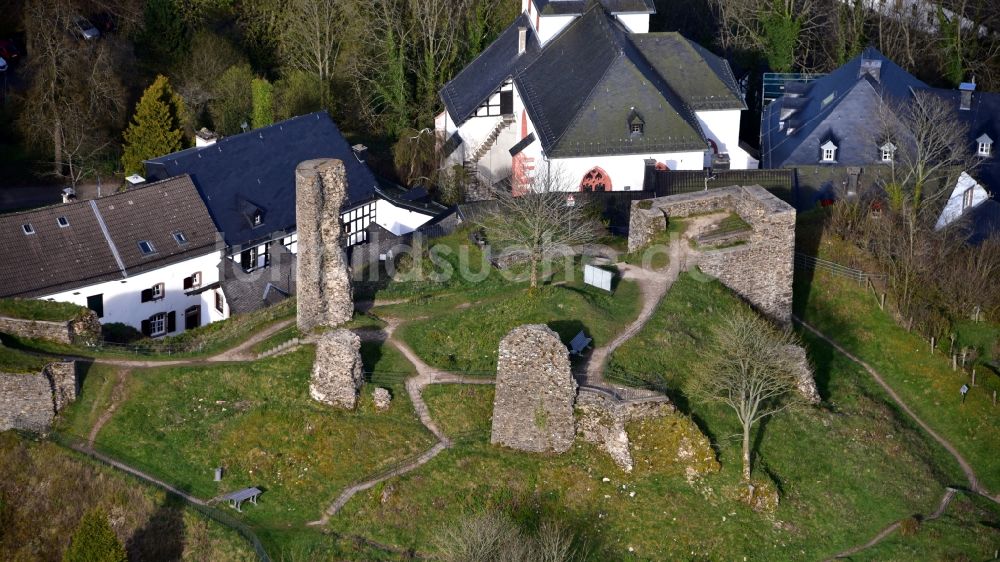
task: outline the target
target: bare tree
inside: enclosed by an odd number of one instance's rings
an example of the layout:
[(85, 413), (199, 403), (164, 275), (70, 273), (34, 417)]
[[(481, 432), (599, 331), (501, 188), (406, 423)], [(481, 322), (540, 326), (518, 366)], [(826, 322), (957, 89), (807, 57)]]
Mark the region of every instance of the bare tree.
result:
[(485, 229), (491, 242), (526, 255), (530, 269), (530, 287), (537, 287), (540, 267), (543, 260), (571, 253), (573, 246), (593, 241), (600, 232), (601, 226), (587, 215), (584, 205), (570, 204), (567, 198), (571, 191), (577, 190), (560, 169), (540, 167), (527, 193), (518, 196), (504, 190), (494, 190), (495, 209), (480, 221), (480, 226)]
[(462, 518), (453, 525), (443, 528), (433, 540), (440, 559), (446, 562), (570, 562), (576, 560), (588, 560), (592, 554), (591, 548), (557, 521), (543, 520), (536, 534), (528, 534), (510, 517), (498, 511), (488, 511)]
[(437, 103), (437, 95), (440, 88), (450, 76), (452, 66), (458, 55), (463, 35), (465, 19), (472, 0), (408, 0), (409, 13), (412, 20), (417, 46), (417, 56), (412, 60), (417, 78), (418, 101), (422, 118), (429, 120)]
[(797, 386), (794, 358), (786, 352), (789, 345), (797, 344), (797, 337), (789, 330), (779, 331), (766, 320), (744, 306), (737, 313), (722, 319), (713, 331), (714, 343), (705, 352), (706, 365), (697, 372), (694, 382), (695, 394), (707, 401), (724, 404), (734, 411), (742, 427), (742, 475), (752, 494), (751, 473), (751, 435), (754, 425), (763, 419), (802, 402)]
[(787, 72), (796, 67), (808, 69), (815, 34), (820, 31), (825, 20), (824, 16), (825, 8), (819, 0), (709, 0), (720, 18), (719, 39), (723, 47), (763, 53), (775, 71)]
[(47, 1), (33, 0), (25, 4), (25, 31), (31, 57), (28, 66), (30, 85), (25, 97), (25, 107), (18, 125), (29, 141), (52, 151), (53, 174), (64, 177), (74, 184), (93, 169), (96, 159), (112, 144), (110, 131), (120, 129), (125, 109), (123, 88), (115, 71), (116, 65), (111, 42), (105, 40), (86, 47), (74, 41), (70, 34), (75, 7), (72, 3), (64, 0)]
[(317, 77), (320, 90), (320, 97), (326, 105), (330, 102), (330, 82), (334, 75), (349, 18), (347, 0), (288, 0), (281, 8), (260, 11), (261, 26), (272, 31), (276, 22), (280, 26), (277, 31), (279, 49), (288, 67), (305, 71)]

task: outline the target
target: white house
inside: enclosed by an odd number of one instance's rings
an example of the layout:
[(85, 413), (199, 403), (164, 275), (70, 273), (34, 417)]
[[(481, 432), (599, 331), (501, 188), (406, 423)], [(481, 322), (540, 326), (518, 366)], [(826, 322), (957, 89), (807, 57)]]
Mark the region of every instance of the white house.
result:
[(190, 178), (182, 175), (96, 200), (83, 201), (0, 216), (0, 260), (9, 266), (0, 269), (0, 297), (36, 298), (74, 303), (95, 310), (103, 323), (125, 323), (153, 337), (172, 334), (228, 317), (228, 310), (220, 286), (221, 243), (209, 213)]
[(570, 0), (522, 0), (523, 13), (502, 35), (440, 91), (446, 110), (435, 118), (435, 129), (444, 141), (445, 166), (462, 165), (488, 185), (510, 178), (514, 189), (526, 187), (543, 162), (574, 178), (567, 190), (642, 190), (647, 160), (661, 169), (700, 170), (710, 167), (756, 168), (758, 163), (739, 147), (740, 115), (747, 107), (727, 62), (677, 33), (648, 33), (649, 15), (655, 12), (651, 0), (605, 0), (601, 3)]
[(344, 162), (347, 179), (347, 196), (341, 211), (341, 221), (348, 250), (367, 242), (368, 226), (373, 222), (396, 234), (409, 233), (447, 209), (429, 201), (424, 190), (405, 190), (396, 186), (380, 184), (367, 165), (365, 147), (348, 143), (326, 112), (316, 112), (222, 139), (199, 138), (198, 146), (145, 161), (146, 180), (158, 180), (184, 174), (191, 177), (222, 237), (225, 257), (221, 285), (232, 314), (251, 312), (294, 292), (295, 262), (293, 256), (297, 251), (295, 192), (295, 170), (300, 162), (320, 158), (335, 158)]

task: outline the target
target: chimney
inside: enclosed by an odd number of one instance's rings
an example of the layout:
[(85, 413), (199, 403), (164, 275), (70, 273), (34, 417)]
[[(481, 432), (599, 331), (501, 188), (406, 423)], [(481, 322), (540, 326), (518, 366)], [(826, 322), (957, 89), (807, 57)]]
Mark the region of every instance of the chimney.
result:
[(975, 79), (973, 78), (971, 82), (964, 82), (959, 85), (960, 95), (960, 110), (967, 111), (971, 109), (973, 95), (976, 88)]
[(876, 59), (862, 59), (858, 78), (860, 78), (867, 74), (871, 75), (876, 82), (880, 82), (880, 75), (882, 63), (882, 60)]
[(527, 45), (527, 28), (522, 26), (518, 28), (518, 55), (525, 53)]
[(72, 187), (67, 187), (62, 190), (62, 201), (64, 204), (72, 202), (77, 200), (75, 189)]
[(368, 147), (362, 144), (357, 144), (352, 146), (352, 150), (357, 158), (360, 162), (366, 162), (368, 153)]
[(213, 132), (204, 127), (195, 133), (196, 141), (196, 147), (206, 147), (215, 144), (219, 137)]

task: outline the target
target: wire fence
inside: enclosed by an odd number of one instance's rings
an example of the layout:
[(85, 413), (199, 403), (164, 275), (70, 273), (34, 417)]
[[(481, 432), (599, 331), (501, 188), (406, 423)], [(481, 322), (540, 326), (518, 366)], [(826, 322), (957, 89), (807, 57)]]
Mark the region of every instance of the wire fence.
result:
[(873, 274), (860, 270), (848, 267), (838, 263), (823, 259), (800, 252), (795, 252), (794, 259), (795, 268), (811, 270), (821, 270), (839, 276), (853, 280), (862, 285), (867, 285), (869, 282), (882, 280), (886, 276), (879, 274)]

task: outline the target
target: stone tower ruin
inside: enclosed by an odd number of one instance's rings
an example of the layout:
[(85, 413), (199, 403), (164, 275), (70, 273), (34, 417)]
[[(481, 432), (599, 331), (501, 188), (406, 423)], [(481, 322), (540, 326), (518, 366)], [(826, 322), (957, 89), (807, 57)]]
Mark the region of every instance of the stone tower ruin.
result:
[(492, 426), (491, 443), (530, 452), (565, 452), (572, 446), (575, 435), (574, 408), (577, 386), (572, 376), (568, 352), (557, 334), (544, 324), (520, 326), (512, 330), (500, 343)]
[(336, 327), (352, 318), (354, 305), (347, 261), (342, 247), (341, 208), (347, 196), (347, 178), (343, 162), (335, 159), (318, 159), (301, 162), (296, 169), (296, 216), (298, 243), (297, 270), (297, 325), (302, 332), (307, 332), (318, 326)]

